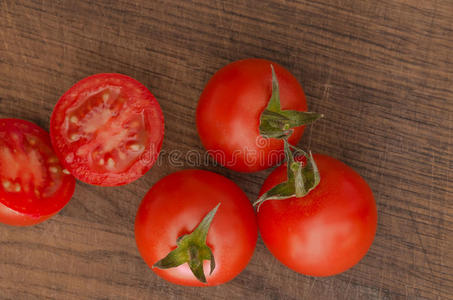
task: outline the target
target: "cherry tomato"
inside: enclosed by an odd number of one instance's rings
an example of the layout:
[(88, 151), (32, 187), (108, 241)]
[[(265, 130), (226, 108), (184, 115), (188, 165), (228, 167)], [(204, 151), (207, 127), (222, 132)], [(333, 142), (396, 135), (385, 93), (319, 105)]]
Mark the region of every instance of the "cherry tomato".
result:
[(208, 276), (210, 269), (210, 263), (207, 259), (203, 261), (203, 269), (207, 280), (207, 284), (200, 282), (191, 271), (187, 263), (174, 268), (166, 269), (152, 268), (154, 272), (161, 277), (173, 283), (190, 286), (216, 285), (229, 281), (239, 274), (247, 265), (254, 251), (257, 239), (257, 226), (254, 210), (246, 195), (236, 184), (222, 176), (211, 172), (199, 170), (185, 170), (168, 175), (162, 179), (152, 187), (144, 198), (137, 213), (135, 225), (135, 233), (136, 241), (139, 251), (147, 264), (151, 267), (170, 252), (176, 248), (178, 238), (193, 231), (200, 223), (207, 213), (220, 203), (209, 229), (207, 236), (207, 244), (211, 249), (216, 265), (212, 274)]
[(164, 123), (162, 111), (158, 103), (148, 89), (136, 80), (122, 74), (98, 74), (83, 79), (70, 88), (59, 100), (52, 114), (50, 130), (53, 145), (58, 156), (66, 168), (78, 179), (90, 184), (106, 186), (115, 186), (129, 183), (137, 179), (150, 169), (156, 160), (161, 148), (164, 132)]
[(75, 188), (75, 179), (61, 165), (52, 148), (48, 132), (28, 121), (17, 119), (0, 119), (0, 222), (11, 225), (22, 226), (37, 224), (51, 217), (61, 210), (68, 202), (72, 196)]
[[(306, 100), (302, 87), (294, 76), (283, 67), (273, 62), (262, 59), (246, 59), (231, 63), (218, 71), (208, 82), (201, 96), (197, 107), (196, 116), (197, 129), (202, 143), (211, 155), (221, 164), (228, 168), (242, 172), (253, 172), (266, 169), (278, 163), (284, 158), (283, 141), (274, 138), (268, 139), (262, 138), (259, 131), (260, 117), (267, 105), (272, 93), (272, 81), (271, 64), (274, 68), (279, 82), (281, 109), (286, 110), (306, 111), (307, 107)], [(298, 143), (304, 131), (304, 126), (294, 128), (293, 134), (289, 137), (289, 142), (294, 145)]]
[[(295, 271), (306, 275), (317, 276), (329, 276), (345, 271), (358, 263), (367, 252), (373, 241), (377, 225), (377, 208), (371, 190), (362, 177), (352, 169), (340, 161), (325, 155), (315, 154), (314, 159), (319, 169), (321, 180), (318, 186), (307, 195), (299, 198), (294, 197), (282, 200), (269, 200), (264, 202), (258, 210), (258, 222), (261, 235), (265, 244), (275, 257), (284, 264)], [(262, 194), (274, 186), (287, 180), (286, 165), (282, 165), (274, 170), (265, 181), (260, 192)]]

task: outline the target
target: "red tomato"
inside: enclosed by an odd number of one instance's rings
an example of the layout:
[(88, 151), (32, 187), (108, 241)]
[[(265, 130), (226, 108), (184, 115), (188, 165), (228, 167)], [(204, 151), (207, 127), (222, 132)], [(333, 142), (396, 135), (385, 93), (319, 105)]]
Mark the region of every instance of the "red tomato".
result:
[(78, 179), (90, 184), (106, 186), (115, 186), (129, 183), (137, 179), (150, 169), (156, 160), (161, 148), (164, 132), (164, 121), (160, 106), (148, 89), (136, 80), (122, 74), (98, 74), (83, 79), (70, 88), (59, 100), (52, 114), (50, 130), (53, 145), (58, 156), (66, 168)]
[[(304, 197), (265, 201), (261, 206), (258, 212), (258, 222), (261, 235), (265, 244), (275, 257), (288, 267), (300, 273), (313, 276), (328, 276), (343, 272), (356, 264), (367, 252), (373, 241), (377, 225), (377, 211), (375, 202), (370, 188), (360, 175), (343, 163), (328, 156), (316, 154), (314, 159), (319, 169), (321, 180), (318, 186)], [(260, 193), (262, 194), (274, 186), (287, 180), (286, 166), (282, 165), (274, 170), (265, 181)]]
[(17, 119), (0, 119), (0, 222), (11, 225), (23, 226), (37, 224), (51, 217), (61, 210), (68, 202), (72, 196), (75, 188), (75, 179), (60, 164), (52, 148), (48, 132), (28, 121)]
[[(291, 73), (276, 63), (262, 59), (247, 59), (234, 62), (220, 69), (208, 82), (201, 96), (197, 107), (196, 118), (197, 127), (200, 138), (204, 146), (217, 162), (231, 169), (242, 172), (253, 172), (266, 169), (280, 162), (284, 157), (283, 140), (261, 138), (259, 131), (260, 117), (268, 103), (272, 92), (272, 83), (271, 64), (274, 68), (279, 82), (281, 109), (290, 110), (307, 111), (306, 99), (302, 87)], [(292, 145), (297, 144), (303, 134), (304, 126), (295, 128), (289, 140)]]
[[(210, 226), (207, 237), (207, 244), (211, 249), (215, 260), (216, 266), (212, 274), (208, 276), (210, 269), (209, 260), (204, 260), (203, 265), (208, 285), (217, 285), (231, 280), (245, 268), (253, 254), (257, 239), (257, 226), (254, 210), (247, 197), (244, 193), (236, 184), (222, 176), (211, 172), (199, 170), (184, 170), (170, 175), (162, 179), (152, 187), (144, 198), (137, 213), (135, 225), (135, 235), (138, 249), (147, 264), (151, 267), (175, 248), (178, 237), (192, 232), (199, 224), (207, 213), (213, 209), (217, 204), (221, 203)], [(177, 267), (169, 269), (152, 268), (154, 272), (161, 277), (173, 283), (190, 286), (202, 286), (207, 285), (197, 280), (186, 263)]]

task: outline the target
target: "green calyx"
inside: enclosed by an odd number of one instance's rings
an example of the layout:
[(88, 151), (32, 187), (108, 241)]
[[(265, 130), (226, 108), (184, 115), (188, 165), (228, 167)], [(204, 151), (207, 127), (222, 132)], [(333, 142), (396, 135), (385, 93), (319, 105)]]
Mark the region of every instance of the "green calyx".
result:
[(210, 260), (210, 273), (211, 275), (215, 268), (215, 259), (209, 246), (207, 246), (206, 241), (208, 232), (213, 219), (220, 205), (220, 203), (208, 213), (192, 233), (182, 236), (177, 239), (177, 248), (173, 250), (165, 257), (154, 264), (153, 266), (162, 269), (166, 269), (176, 267), (185, 263), (187, 263), (195, 277), (201, 282), (206, 283), (206, 279), (203, 268), (203, 260)]
[[(267, 106), (261, 115), (260, 120), (260, 134), (267, 138), (275, 138), (284, 140), (284, 150), (287, 167), (287, 181), (279, 184), (275, 186), (261, 196), (254, 204), (259, 209), (262, 203), (268, 200), (280, 200), (292, 197), (302, 197), (306, 195), (318, 185), (320, 181), (319, 171), (311, 153), (307, 153), (290, 145), (288, 141), (295, 127), (312, 123), (322, 117), (322, 114), (310, 112), (304, 112), (292, 110), (281, 110), (278, 81), (273, 67), (271, 64), (272, 76), (272, 93)], [(305, 163), (300, 162), (295, 160), (291, 148), (295, 149), (298, 155), (303, 155), (306, 159)]]
[(319, 171), (311, 153), (308, 154), (302, 150), (294, 147), (292, 148), (296, 149), (296, 153), (302, 154), (306, 159), (306, 163), (296, 161), (290, 148), (292, 147), (286, 139), (284, 139), (284, 148), (287, 167), (287, 181), (286, 181), (275, 186), (261, 196), (254, 204), (258, 210), (263, 202), (274, 199), (275, 200), (280, 200), (292, 197), (302, 197), (306, 195), (318, 185), (320, 181)]
[(281, 139), (289, 136), (292, 134), (293, 128), (312, 123), (322, 117), (323, 115), (317, 113), (292, 110), (283, 110), (281, 109), (279, 93), (279, 84), (273, 67), (271, 64), (272, 76), (272, 94), (266, 108), (262, 113), (260, 117), (260, 124), (259, 129), (262, 136), (269, 138), (274, 138)]

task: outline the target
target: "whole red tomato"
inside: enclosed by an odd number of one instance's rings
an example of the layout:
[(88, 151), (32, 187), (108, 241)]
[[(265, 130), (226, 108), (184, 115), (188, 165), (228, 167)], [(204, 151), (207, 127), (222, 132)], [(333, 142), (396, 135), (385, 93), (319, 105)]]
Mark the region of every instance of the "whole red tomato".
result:
[[(307, 196), (298, 198), (294, 197), (282, 200), (270, 200), (263, 202), (258, 211), (258, 222), (261, 235), (265, 244), (275, 257), (288, 267), (302, 274), (314, 276), (330, 276), (344, 271), (355, 265), (367, 252), (373, 241), (377, 225), (377, 208), (371, 190), (362, 177), (352, 169), (343, 163), (329, 156), (317, 154), (313, 157), (319, 169), (321, 181)], [(264, 182), (260, 194), (264, 193), (278, 184), (287, 180), (287, 172), (286, 165), (282, 165), (274, 170)]]
[[(135, 234), (137, 246), (140, 253), (145, 261), (157, 275), (173, 283), (191, 286), (216, 285), (229, 281), (239, 274), (247, 265), (254, 251), (257, 239), (257, 227), (255, 214), (252, 206), (244, 192), (233, 182), (220, 175), (211, 172), (199, 170), (184, 170), (164, 177), (151, 188), (144, 198), (137, 213), (135, 225)], [(183, 236), (194, 232), (207, 214), (219, 204), (207, 234), (206, 244), (212, 252), (215, 262), (215, 267), (212, 274), (208, 275), (210, 271), (210, 261), (205, 259), (202, 263), (202, 269), (206, 275), (206, 284), (199, 281), (191, 271), (187, 262), (182, 260), (179, 266), (166, 269), (155, 268), (157, 262), (161, 260), (177, 247)], [(189, 257), (189, 252), (181, 255)]]
[(63, 165), (78, 179), (90, 184), (105, 186), (115, 186), (129, 183), (137, 179), (150, 169), (156, 160), (161, 148), (164, 132), (164, 122), (161, 109), (157, 101), (148, 89), (138, 81), (125, 75), (105, 73), (90, 76), (78, 82), (67, 91), (59, 100), (51, 116), (50, 131), (53, 146)]
[(68, 202), (72, 197), (75, 187), (75, 179), (61, 165), (52, 148), (49, 135), (46, 131), (33, 123), (18, 119), (0, 119), (0, 223), (19, 226), (33, 225), (42, 222), (59, 212)]
[[(284, 158), (283, 147), (283, 141), (275, 138), (265, 139), (260, 135), (260, 116), (265, 109), (272, 94), (272, 81), (271, 64), (278, 79), (281, 109), (303, 111), (307, 109), (306, 99), (302, 87), (294, 76), (287, 70), (274, 62), (262, 59), (246, 59), (234, 62), (222, 68), (210, 79), (201, 95), (197, 108), (196, 115), (197, 128), (201, 141), (210, 154), (221, 164), (228, 168), (242, 172), (253, 172), (266, 169), (278, 163)], [(294, 145), (298, 143), (304, 131), (304, 126), (295, 127), (292, 134), (289, 138), (289, 142)]]

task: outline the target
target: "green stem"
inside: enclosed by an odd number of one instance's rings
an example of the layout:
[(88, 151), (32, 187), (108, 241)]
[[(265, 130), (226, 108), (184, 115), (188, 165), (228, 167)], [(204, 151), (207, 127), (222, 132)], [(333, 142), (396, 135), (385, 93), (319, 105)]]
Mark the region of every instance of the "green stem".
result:
[(312, 123), (322, 117), (324, 116), (318, 113), (293, 110), (282, 110), (281, 107), (279, 93), (279, 86), (276, 74), (272, 65), (271, 64), (272, 78), (272, 93), (267, 106), (260, 116), (260, 134), (265, 137), (283, 139), (290, 136), (293, 132), (291, 129)]
[(177, 239), (177, 248), (172, 251), (165, 257), (154, 264), (153, 266), (162, 269), (166, 269), (176, 267), (185, 263), (187, 263), (195, 277), (201, 282), (206, 283), (206, 278), (204, 273), (203, 264), (203, 260), (210, 260), (210, 276), (215, 268), (215, 260), (210, 248), (206, 243), (208, 232), (213, 219), (221, 203), (218, 203), (216, 207), (209, 212), (195, 229), (192, 233), (182, 236)]
[[(280, 200), (292, 197), (302, 197), (306, 195), (318, 185), (320, 181), (319, 171), (311, 153), (308, 154), (302, 150), (290, 145), (287, 139), (283, 139), (284, 143), (285, 156), (287, 167), (287, 181), (278, 184), (260, 196), (258, 200), (252, 205), (257, 206), (257, 211), (263, 203), (268, 200)], [(290, 147), (297, 149), (306, 159), (306, 163), (304, 164), (294, 159), (294, 155), (291, 151)]]

